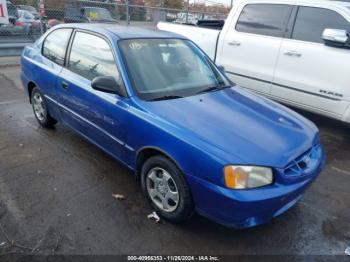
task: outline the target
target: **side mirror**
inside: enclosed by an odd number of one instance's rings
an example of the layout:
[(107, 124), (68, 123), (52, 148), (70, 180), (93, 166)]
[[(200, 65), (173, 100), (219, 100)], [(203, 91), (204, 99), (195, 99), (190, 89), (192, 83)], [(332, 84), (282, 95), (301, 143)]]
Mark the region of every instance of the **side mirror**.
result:
[(97, 77), (92, 80), (91, 85), (93, 89), (107, 93), (117, 94), (120, 96), (126, 96), (126, 94), (124, 88), (119, 84), (117, 82), (114, 77), (108, 76), (99, 76), (101, 77)]
[(326, 45), (337, 47), (344, 47), (348, 43), (349, 37), (349, 36), (346, 30), (334, 29), (325, 29), (322, 35), (322, 39), (324, 40)]
[(14, 26), (15, 24), (17, 19), (14, 17), (9, 17), (9, 23), (13, 24)]

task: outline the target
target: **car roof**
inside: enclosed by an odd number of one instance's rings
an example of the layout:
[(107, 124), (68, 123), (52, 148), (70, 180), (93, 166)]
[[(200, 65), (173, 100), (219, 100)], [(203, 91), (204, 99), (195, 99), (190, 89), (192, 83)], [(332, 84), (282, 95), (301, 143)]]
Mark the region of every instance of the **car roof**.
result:
[(331, 0), (304, 0), (302, 1), (313, 3), (326, 3), (336, 5), (345, 6), (349, 6), (349, 4), (350, 4), (348, 0), (335, 0), (337, 1)]
[(125, 26), (108, 23), (78, 23), (74, 24), (62, 24), (55, 28), (61, 27), (59, 28), (73, 28), (78, 29), (89, 30), (98, 33), (107, 33), (105, 32), (112, 33), (120, 39), (124, 39), (147, 38), (179, 38), (186, 39), (185, 37), (174, 33), (164, 31), (148, 29), (144, 28), (129, 26)]
[(333, 2), (340, 5), (344, 6), (349, 7), (350, 5), (349, 1), (331, 1)]
[[(350, 3), (350, 0), (289, 0), (285, 2), (287, 3), (285, 4), (293, 3), (298, 4), (302, 3), (315, 4), (330, 4), (334, 6), (336, 6), (349, 7)], [(261, 0), (262, 3), (279, 3), (283, 2), (283, 0)], [(236, 3), (247, 1), (248, 0), (236, 0), (235, 4)], [(259, 3), (259, 0), (254, 0), (255, 3)]]

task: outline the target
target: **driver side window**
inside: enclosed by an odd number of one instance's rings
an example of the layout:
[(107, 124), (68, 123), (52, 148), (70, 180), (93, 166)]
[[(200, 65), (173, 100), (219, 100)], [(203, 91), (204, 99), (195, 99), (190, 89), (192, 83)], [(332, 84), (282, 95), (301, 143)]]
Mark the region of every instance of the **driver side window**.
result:
[(334, 11), (328, 9), (311, 7), (299, 7), (292, 35), (292, 39), (310, 42), (319, 43), (323, 43), (322, 36), (324, 29), (328, 28), (333, 29), (340, 29), (347, 30), (348, 33), (350, 33), (350, 23), (338, 13)]
[(67, 68), (71, 71), (91, 81), (96, 77), (101, 76), (112, 76), (116, 78), (117, 82), (121, 81), (120, 75), (116, 64), (114, 58), (112, 51), (109, 44), (102, 38), (88, 33), (82, 32), (76, 32), (71, 49), (71, 51)]

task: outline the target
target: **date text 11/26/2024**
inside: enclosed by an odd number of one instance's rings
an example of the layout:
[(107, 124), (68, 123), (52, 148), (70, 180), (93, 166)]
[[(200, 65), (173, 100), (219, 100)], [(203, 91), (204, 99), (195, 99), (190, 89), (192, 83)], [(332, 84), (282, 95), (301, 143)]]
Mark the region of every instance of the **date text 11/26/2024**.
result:
[(160, 255), (152, 256), (145, 255), (147, 256), (140, 255), (142, 256), (128, 256), (127, 259), (129, 261), (220, 261), (219, 257), (215, 256), (207, 255), (191, 256), (164, 256)]

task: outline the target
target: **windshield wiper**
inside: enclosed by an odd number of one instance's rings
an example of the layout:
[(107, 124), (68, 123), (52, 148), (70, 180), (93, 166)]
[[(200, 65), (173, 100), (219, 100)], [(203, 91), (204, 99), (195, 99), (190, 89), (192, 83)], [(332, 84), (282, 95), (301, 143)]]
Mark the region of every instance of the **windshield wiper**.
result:
[(149, 101), (156, 101), (165, 100), (172, 99), (183, 98), (183, 96), (175, 95), (168, 95), (164, 96), (158, 97), (148, 100)]
[(195, 94), (198, 94), (205, 93), (219, 90), (223, 90), (222, 89), (230, 87), (231, 86), (211, 86), (213, 87), (209, 87), (205, 89), (201, 90), (200, 91)]
[(199, 94), (209, 92), (216, 91), (220, 89), (220, 88), (215, 86), (213, 87), (206, 88), (202, 90), (201, 90), (195, 94)]

